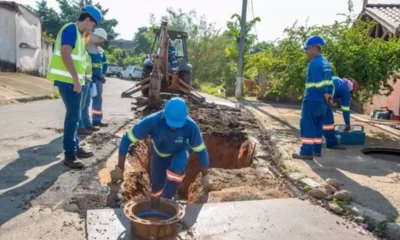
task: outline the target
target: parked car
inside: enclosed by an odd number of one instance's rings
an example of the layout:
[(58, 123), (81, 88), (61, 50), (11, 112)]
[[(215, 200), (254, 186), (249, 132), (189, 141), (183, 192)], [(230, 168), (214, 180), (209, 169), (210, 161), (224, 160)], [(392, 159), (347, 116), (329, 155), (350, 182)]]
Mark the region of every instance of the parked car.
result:
[(142, 67), (134, 66), (128, 66), (125, 70), (121, 71), (120, 76), (118, 76), (122, 79), (138, 80), (142, 78), (142, 72), (143, 68)]
[(106, 75), (108, 77), (115, 75), (115, 76), (119, 76), (121, 71), (124, 69), (122, 67), (118, 67), (118, 65), (114, 64), (109, 64), (108, 67)]

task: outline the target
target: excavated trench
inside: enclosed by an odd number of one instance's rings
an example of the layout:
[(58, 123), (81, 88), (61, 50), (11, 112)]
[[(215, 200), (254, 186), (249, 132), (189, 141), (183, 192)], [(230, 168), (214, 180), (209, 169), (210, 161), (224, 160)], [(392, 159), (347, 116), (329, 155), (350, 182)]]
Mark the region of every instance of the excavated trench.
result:
[[(179, 189), (179, 198), (182, 200), (186, 199), (189, 203), (202, 203), (212, 201), (226, 201), (249, 200), (292, 197), (291, 190), (279, 179), (259, 174), (252, 164), (255, 142), (248, 137), (259, 133), (258, 125), (246, 112), (233, 108), (217, 105), (207, 105), (203, 106), (191, 105), (189, 114), (199, 125), (209, 154), (210, 164), (210, 175), (214, 182), (215, 187), (211, 190), (217, 192), (211, 199), (200, 184), (201, 170), (196, 154), (192, 152), (186, 171), (185, 178)], [(137, 144), (131, 147), (128, 161), (134, 170), (125, 176), (125, 181), (122, 187), (123, 202), (127, 202), (133, 199), (150, 195), (150, 180), (149, 176), (151, 155), (150, 150), (150, 138)], [(274, 154), (273, 144), (267, 144), (266, 152), (271, 155), (265, 157), (270, 160)]]

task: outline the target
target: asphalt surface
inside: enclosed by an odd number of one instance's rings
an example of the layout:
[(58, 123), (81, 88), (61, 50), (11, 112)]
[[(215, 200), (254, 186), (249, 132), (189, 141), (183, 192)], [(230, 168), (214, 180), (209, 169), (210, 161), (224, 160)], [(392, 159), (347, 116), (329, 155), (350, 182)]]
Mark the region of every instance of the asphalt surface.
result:
[[(103, 95), (103, 109), (105, 122), (110, 123), (109, 127), (102, 130), (87, 141), (86, 146), (95, 150), (95, 157), (84, 161), (88, 168), (82, 171), (72, 171), (63, 165), (62, 131), (65, 112), (65, 108), (61, 99), (53, 100), (48, 100), (4, 106), (0, 106), (0, 126), (1, 130), (0, 141), (0, 239), (27, 239), (21, 231), (30, 227), (42, 237), (40, 231), (49, 231), (49, 238), (58, 239), (57, 230), (57, 224), (49, 225), (48, 230), (37, 227), (56, 211), (67, 208), (73, 208), (68, 210), (76, 210), (79, 200), (75, 197), (77, 189), (99, 188), (90, 182), (91, 167), (106, 159), (117, 148), (118, 139), (114, 134), (122, 126), (133, 118), (133, 113), (131, 109), (131, 99), (120, 98), (121, 92), (132, 86), (135, 82), (117, 79), (108, 78)], [(63, 212), (59, 214), (60, 219), (67, 218), (75, 218), (68, 213)], [(30, 231), (28, 239), (37, 239)], [(61, 227), (65, 227), (66, 221), (61, 221)], [(74, 239), (78, 236), (71, 236), (64, 239)], [(32, 219), (36, 219), (36, 224), (31, 225)], [(71, 197), (75, 201), (75, 205), (70, 202)], [(29, 226), (22, 224), (29, 221)], [(81, 195), (87, 199), (88, 195)]]

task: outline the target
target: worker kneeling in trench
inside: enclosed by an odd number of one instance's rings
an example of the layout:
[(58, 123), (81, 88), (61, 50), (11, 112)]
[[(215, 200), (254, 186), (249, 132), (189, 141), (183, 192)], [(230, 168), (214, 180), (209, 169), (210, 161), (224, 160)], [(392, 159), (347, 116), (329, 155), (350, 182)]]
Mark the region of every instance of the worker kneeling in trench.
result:
[(173, 199), (176, 195), (180, 184), (183, 180), (185, 176), (185, 171), (192, 151), (197, 152), (202, 174), (202, 183), (205, 189), (209, 190), (212, 184), (208, 174), (209, 159), (207, 150), (202, 137), (199, 127), (195, 121), (188, 116), (188, 109), (184, 100), (176, 97), (169, 100), (165, 105), (165, 109), (150, 115), (141, 120), (130, 130), (125, 133), (122, 138), (119, 149), (119, 156), (118, 165), (112, 173), (113, 180), (122, 180), (126, 157), (130, 145), (151, 136), (151, 171), (150, 169), (152, 199), (162, 197), (162, 198)]

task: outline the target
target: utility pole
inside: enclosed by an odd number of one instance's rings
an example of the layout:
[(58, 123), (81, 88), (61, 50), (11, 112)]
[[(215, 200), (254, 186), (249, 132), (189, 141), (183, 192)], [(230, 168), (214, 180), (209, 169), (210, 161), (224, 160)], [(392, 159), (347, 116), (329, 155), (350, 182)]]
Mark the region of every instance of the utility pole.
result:
[(236, 83), (235, 96), (238, 99), (240, 99), (242, 95), (242, 81), (243, 77), (244, 59), (244, 53), (246, 34), (246, 27), (247, 21), (246, 23), (247, 5), (247, 0), (243, 0), (242, 10), (241, 21), (241, 27), (240, 36), (239, 47), (238, 68)]

